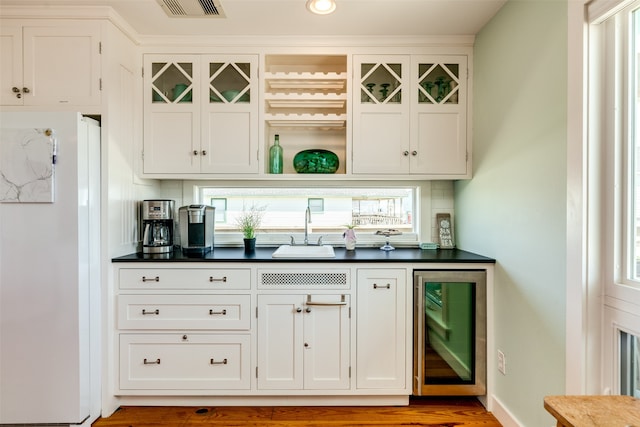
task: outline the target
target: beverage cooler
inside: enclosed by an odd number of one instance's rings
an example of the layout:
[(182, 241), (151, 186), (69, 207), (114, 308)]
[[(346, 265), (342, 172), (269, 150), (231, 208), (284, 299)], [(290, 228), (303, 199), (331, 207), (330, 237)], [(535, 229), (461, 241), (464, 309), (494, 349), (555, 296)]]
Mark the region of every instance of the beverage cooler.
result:
[(430, 271), (414, 271), (414, 381), (413, 394), (417, 396), (432, 395), (473, 395), (478, 396), (486, 394), (486, 272), (464, 270)]

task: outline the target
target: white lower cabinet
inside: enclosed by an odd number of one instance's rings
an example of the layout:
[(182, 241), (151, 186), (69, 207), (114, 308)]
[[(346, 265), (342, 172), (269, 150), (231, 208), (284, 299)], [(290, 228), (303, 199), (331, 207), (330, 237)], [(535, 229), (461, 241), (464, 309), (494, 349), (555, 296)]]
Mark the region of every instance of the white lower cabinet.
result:
[(171, 393), (184, 395), (197, 391), (210, 390), (214, 393), (224, 390), (249, 390), (251, 386), (251, 294), (251, 269), (228, 266), (224, 268), (182, 268), (141, 264), (117, 270), (116, 320), (118, 335), (119, 395), (162, 394)]
[(358, 269), (357, 274), (357, 339), (356, 343), (357, 389), (401, 389), (407, 386), (406, 382), (408, 365), (406, 359), (407, 335), (413, 330), (406, 320), (407, 286), (406, 269)]
[(221, 390), (250, 389), (250, 368), (250, 335), (217, 335), (211, 334), (176, 333), (172, 334), (120, 334), (120, 388), (125, 390), (134, 389), (161, 390), (200, 390), (204, 389)]
[(412, 269), (406, 265), (377, 269), (374, 264), (316, 263), (310, 267), (285, 263), (179, 263), (141, 262), (128, 264), (115, 264), (114, 275), (115, 281), (111, 324), (115, 325), (112, 343), (114, 394), (119, 405), (136, 404), (166, 404), (165, 399), (175, 398), (176, 403), (185, 404), (186, 399), (209, 397), (235, 399), (233, 403), (264, 404), (264, 399), (305, 398), (334, 405), (338, 396), (364, 404), (373, 399), (371, 404), (405, 404), (411, 391), (411, 308), (407, 284)]
[(315, 389), (315, 390), (348, 389), (350, 385), (349, 347), (350, 337), (350, 296), (344, 294), (328, 295), (290, 295), (270, 294), (258, 296), (257, 322), (258, 326), (258, 389), (284, 390)]

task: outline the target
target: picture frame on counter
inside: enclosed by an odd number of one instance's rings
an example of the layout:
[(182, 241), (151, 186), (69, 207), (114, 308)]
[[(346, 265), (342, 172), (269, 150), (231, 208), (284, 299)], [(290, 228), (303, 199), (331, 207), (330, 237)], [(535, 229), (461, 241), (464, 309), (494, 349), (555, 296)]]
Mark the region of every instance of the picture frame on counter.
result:
[(436, 220), (438, 231), (438, 237), (439, 247), (442, 249), (451, 249), (455, 248), (455, 242), (453, 229), (453, 225), (450, 213), (437, 213), (436, 216)]

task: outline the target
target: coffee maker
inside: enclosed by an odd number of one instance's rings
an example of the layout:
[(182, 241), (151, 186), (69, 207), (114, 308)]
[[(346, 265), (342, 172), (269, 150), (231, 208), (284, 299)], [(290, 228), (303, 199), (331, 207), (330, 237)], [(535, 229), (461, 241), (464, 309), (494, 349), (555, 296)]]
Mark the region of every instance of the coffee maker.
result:
[(184, 206), (179, 208), (179, 223), (181, 243), (183, 253), (189, 255), (203, 255), (209, 252), (213, 249), (215, 212), (215, 208), (207, 205), (191, 204), (193, 205)]
[(172, 252), (174, 244), (174, 200), (144, 200), (141, 205), (142, 233), (142, 243), (143, 253), (148, 254), (163, 254)]

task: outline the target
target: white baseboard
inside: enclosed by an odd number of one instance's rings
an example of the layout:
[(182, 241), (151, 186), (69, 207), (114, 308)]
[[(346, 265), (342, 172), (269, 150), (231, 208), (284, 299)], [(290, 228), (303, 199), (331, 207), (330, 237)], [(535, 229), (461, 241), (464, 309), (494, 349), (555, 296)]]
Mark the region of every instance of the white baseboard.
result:
[(504, 405), (501, 401), (494, 396), (490, 396), (493, 403), (491, 406), (491, 411), (495, 417), (500, 423), (504, 427), (524, 427), (524, 425), (519, 422)]

